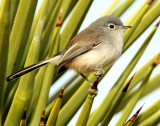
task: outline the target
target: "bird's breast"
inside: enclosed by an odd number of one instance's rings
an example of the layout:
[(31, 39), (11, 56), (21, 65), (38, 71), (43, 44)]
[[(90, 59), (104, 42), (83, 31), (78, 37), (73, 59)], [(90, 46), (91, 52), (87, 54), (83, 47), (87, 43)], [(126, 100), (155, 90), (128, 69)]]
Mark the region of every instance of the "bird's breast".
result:
[(106, 42), (103, 42), (101, 43), (97, 46), (95, 47), (90, 51), (77, 57), (73, 60), (67, 65), (68, 67), (74, 69), (78, 72), (83, 73), (87, 73), (95, 71), (95, 68), (99, 68), (103, 67), (103, 68), (109, 65), (110, 65), (116, 61), (114, 60), (118, 60), (116, 59), (121, 55), (122, 47), (119, 46), (119, 48), (113, 44), (110, 44)]

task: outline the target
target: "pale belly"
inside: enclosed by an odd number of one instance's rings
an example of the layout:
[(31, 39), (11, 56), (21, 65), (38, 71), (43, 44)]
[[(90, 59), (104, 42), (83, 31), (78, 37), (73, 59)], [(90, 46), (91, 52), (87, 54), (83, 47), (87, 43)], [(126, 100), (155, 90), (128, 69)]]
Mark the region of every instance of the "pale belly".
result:
[(80, 73), (84, 73), (83, 74), (92, 72), (97, 71), (102, 68), (106, 68), (105, 67), (110, 65), (114, 63), (118, 58), (121, 54), (122, 48), (116, 49), (118, 48), (109, 47), (105, 45), (99, 45), (99, 46), (88, 52), (77, 57), (69, 63), (66, 64), (67, 67), (75, 70)]

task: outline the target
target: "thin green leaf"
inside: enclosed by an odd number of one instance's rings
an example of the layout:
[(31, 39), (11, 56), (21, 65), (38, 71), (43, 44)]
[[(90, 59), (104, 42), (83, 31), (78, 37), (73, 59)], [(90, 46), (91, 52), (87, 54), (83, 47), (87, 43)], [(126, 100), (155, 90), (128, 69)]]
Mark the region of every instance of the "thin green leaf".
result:
[(132, 126), (134, 122), (137, 117), (143, 106), (141, 107), (140, 107), (134, 115), (128, 120), (124, 126)]
[(77, 4), (78, 0), (64, 0), (62, 4), (62, 25), (64, 21), (69, 14), (76, 4)]
[(135, 94), (133, 95), (135, 96), (130, 99), (125, 107), (121, 116), (116, 124), (116, 126), (123, 126), (125, 123), (129, 115), (133, 109), (135, 105), (139, 99), (143, 92), (146, 86), (146, 82), (147, 82), (153, 70), (157, 64), (157, 59), (159, 59), (160, 57), (160, 55), (158, 55), (151, 66), (148, 70), (143, 80), (142, 79), (142, 83)]
[(148, 108), (142, 113), (139, 115), (133, 124), (133, 126), (137, 126), (138, 125), (142, 122), (143, 124), (143, 121), (148, 120), (148, 118), (149, 118), (155, 113), (159, 111), (160, 105), (160, 99), (158, 100)]
[(94, 0), (79, 0), (72, 14), (64, 28), (64, 29), (61, 34), (60, 47), (60, 51), (64, 50), (70, 41), (77, 33), (82, 23), (82, 22), (84, 19), (93, 1)]
[(148, 3), (147, 3), (138, 15), (133, 21), (131, 24), (132, 28), (129, 29), (125, 32), (124, 37), (124, 45), (126, 43), (131, 36), (134, 31), (141, 20), (145, 14), (149, 9), (149, 8), (151, 5), (153, 1), (152, 0)]
[(55, 28), (56, 26), (57, 20), (59, 16), (61, 5), (61, 4), (63, 0), (59, 0), (56, 5), (54, 11), (53, 11), (49, 21), (46, 27), (46, 28), (43, 33), (42, 38), (41, 50), (40, 52), (41, 56), (40, 58), (41, 60), (45, 58), (48, 52), (50, 44), (51, 44), (52, 40), (52, 36), (54, 33)]
[(54, 126), (56, 123), (57, 118), (61, 105), (61, 103), (63, 95), (64, 88), (63, 88), (60, 93), (60, 94), (56, 100), (54, 105), (52, 109), (46, 124), (46, 126)]
[(17, 12), (16, 17), (14, 21), (14, 26), (13, 24), (12, 30), (10, 35), (9, 52), (8, 58), (7, 71), (7, 75), (13, 74), (12, 73), (17, 71), (19, 67), (21, 59), (23, 55), (24, 50), (29, 34), (33, 18), (37, 3), (37, 0), (32, 1), (24, 0), (22, 1), (20, 1)]
[[(64, 105), (74, 93), (78, 88), (82, 82), (78, 80), (73, 86), (69, 87), (69, 90), (67, 87), (65, 90), (62, 101), (61, 105), (63, 108)], [(48, 105), (46, 109), (46, 113), (45, 117), (46, 119), (49, 115), (49, 113), (55, 101), (53, 100), (52, 101), (49, 105)], [(67, 82), (68, 83), (63, 85), (65, 85), (66, 88), (69, 83)], [(57, 93), (55, 93), (53, 99), (54, 98), (56, 95), (55, 94)], [(69, 82), (73, 80), (71, 78), (71, 80)], [(83, 78), (80, 79), (83, 80)]]
[(160, 14), (160, 6), (159, 8), (160, 4), (160, 1), (156, 3), (144, 16), (141, 21), (136, 28), (132, 34), (132, 35), (124, 46), (124, 51), (128, 48), (129, 48), (132, 43), (147, 29), (151, 24)]
[(120, 103), (124, 97), (132, 80), (134, 76), (134, 74), (132, 77), (121, 92), (121, 93), (117, 99), (115, 103), (110, 109), (110, 110), (106, 115), (103, 120), (101, 124), (101, 126), (105, 126), (108, 125), (114, 114), (117, 108), (117, 107)]
[[(135, 10), (134, 14), (132, 14), (130, 18), (126, 21), (125, 25), (127, 26), (131, 26), (130, 25), (137, 16), (141, 11), (144, 7), (150, 0), (145, 0), (139, 8)], [(153, 4), (152, 3), (152, 5), (153, 5)]]
[(8, 51), (9, 43), (10, 27), (10, 8), (11, 0), (3, 0), (2, 3), (1, 7), (2, 9), (0, 11), (0, 88), (1, 86), (0, 91), (0, 111), (1, 109), (0, 114), (0, 126), (2, 126), (2, 118), (3, 108), (4, 92), (6, 74), (7, 66), (6, 66), (8, 59)]
[[(14, 125), (18, 125), (20, 120), (20, 118), (23, 112), (24, 108), (24, 106), (28, 106), (29, 103), (31, 99), (33, 88), (34, 79), (36, 72), (37, 71), (34, 71), (30, 73), (25, 75), (20, 78), (19, 86), (18, 87), (15, 95), (10, 109), (5, 122), (5, 125), (9, 125), (10, 123)], [(45, 18), (47, 11), (46, 9), (41, 15), (39, 21), (38, 25), (37, 26), (36, 31), (33, 38), (32, 42), (27, 58), (25, 65), (26, 66), (28, 66), (38, 61), (39, 57), (40, 47), (40, 42), (44, 26), (46, 17)], [(44, 6), (48, 6), (47, 0), (45, 5), (44, 3)], [(14, 108), (18, 108), (18, 110), (16, 109)], [(16, 115), (14, 114), (17, 113)]]
[[(88, 91), (91, 86), (87, 81), (84, 81), (80, 87), (78, 89), (67, 102), (60, 111), (58, 117), (56, 125), (58, 126), (61, 125), (67, 125), (68, 123), (74, 115), (78, 110), (85, 100), (87, 96), (88, 92)], [(94, 80), (95, 76), (91, 76), (87, 79), (91, 80)], [(61, 121), (62, 120), (64, 121)]]
[[(44, 71), (45, 73), (43, 78), (41, 90), (39, 94), (39, 96), (37, 100), (36, 106), (33, 112), (31, 117), (30, 126), (34, 126), (39, 124), (40, 118), (41, 113), (44, 105), (47, 101), (50, 88), (52, 82), (53, 74), (54, 76), (53, 72), (54, 74), (55, 65), (53, 64), (48, 64), (50, 65), (46, 66), (46, 70)], [(55, 48), (53, 50), (52, 55), (57, 53), (59, 45), (59, 40), (60, 35), (58, 34), (56, 37)], [(53, 37), (52, 41), (54, 39)], [(59, 29), (60, 31), (60, 28)]]
[[(71, 83), (76, 80), (79, 75), (77, 74), (76, 74), (70, 78), (70, 80), (65, 83), (64, 84), (67, 91), (67, 87), (70, 86)], [(47, 104), (49, 104), (53, 101), (54, 101), (57, 96), (59, 93), (61, 89), (57, 90), (59, 91), (54, 92), (54, 93), (49, 99)], [(65, 92), (66, 92), (66, 91), (65, 90)], [(46, 107), (46, 109), (47, 109), (47, 108)]]
[(120, 0), (114, 0), (104, 13), (103, 16), (109, 15), (115, 7), (119, 4)]
[(100, 78), (96, 78), (96, 79), (93, 84), (88, 93), (88, 95), (82, 109), (80, 114), (76, 123), (76, 126), (85, 126), (87, 123), (90, 113), (94, 98), (96, 95), (97, 91), (97, 87), (99, 79)]
[(131, 6), (134, 1), (135, 3), (135, 0), (129, 0), (131, 1), (126, 0), (123, 2), (124, 3), (120, 5), (117, 9), (110, 13), (112, 14), (109, 14), (115, 16), (119, 17)]
[(11, 18), (10, 16), (11, 22), (11, 26), (10, 24), (11, 28), (12, 28), (14, 21), (15, 17), (18, 7), (20, 0), (11, 0), (11, 12), (10, 10), (11, 14)]
[(160, 120), (160, 112), (158, 111), (150, 117), (145, 120), (138, 125), (139, 126), (157, 126), (159, 124)]
[(22, 116), (19, 126), (26, 126), (26, 111), (27, 109), (26, 106)]
[[(144, 92), (143, 93), (140, 98), (141, 99), (147, 95), (148, 95), (157, 89), (160, 88), (160, 77), (159, 79), (160, 73), (156, 75), (149, 80)], [(135, 93), (136, 91), (137, 93), (137, 89), (135, 90), (129, 94), (125, 96), (123, 100), (119, 106), (117, 110), (117, 112), (121, 111), (125, 106), (128, 101)]]

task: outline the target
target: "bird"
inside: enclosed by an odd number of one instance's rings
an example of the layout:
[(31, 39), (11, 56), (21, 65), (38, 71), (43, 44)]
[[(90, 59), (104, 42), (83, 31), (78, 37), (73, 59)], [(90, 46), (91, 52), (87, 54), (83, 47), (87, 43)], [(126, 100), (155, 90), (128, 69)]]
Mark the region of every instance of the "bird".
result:
[(104, 72), (104, 68), (113, 64), (120, 56), (122, 52), (123, 45), (124, 33), (125, 29), (131, 28), (131, 26), (124, 26), (120, 18), (119, 18), (115, 16), (112, 16), (108, 15), (110, 16), (105, 16), (98, 19), (92, 23), (86, 28), (76, 35), (70, 42), (67, 47), (67, 48), (51, 57), (47, 59), (41, 61), (30, 66), (24, 68), (17, 72), (12, 74), (6, 78), (7, 82), (15, 79), (31, 71), (48, 64), (55, 64), (57, 73), (63, 72), (67, 69), (72, 69), (76, 71), (77, 72), (90, 83), (91, 83), (85, 76), (84, 74), (88, 74), (93, 72), (97, 72), (95, 76), (100, 77)]

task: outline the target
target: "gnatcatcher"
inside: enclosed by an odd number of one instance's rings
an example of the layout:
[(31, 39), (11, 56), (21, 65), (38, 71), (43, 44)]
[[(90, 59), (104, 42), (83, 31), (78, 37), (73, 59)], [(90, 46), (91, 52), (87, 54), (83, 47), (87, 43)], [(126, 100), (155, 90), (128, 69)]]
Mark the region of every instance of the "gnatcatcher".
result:
[(73, 69), (76, 71), (83, 77), (88, 81), (86, 77), (83, 74), (94, 72), (96, 71), (98, 76), (102, 75), (103, 71), (103, 68), (112, 64), (120, 57), (122, 50), (123, 45), (123, 41), (124, 29), (130, 28), (132, 26), (123, 26), (123, 24), (119, 18), (114, 16), (106, 16), (97, 20), (91, 24), (90, 25), (71, 40), (67, 48), (63, 51), (59, 53), (48, 59), (44, 60), (32, 65), (25, 68), (7, 77), (7, 81), (9, 81), (21, 76), (27, 73), (44, 65), (51, 63), (57, 65), (56, 71), (61, 72), (67, 68)]

